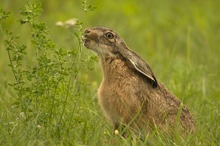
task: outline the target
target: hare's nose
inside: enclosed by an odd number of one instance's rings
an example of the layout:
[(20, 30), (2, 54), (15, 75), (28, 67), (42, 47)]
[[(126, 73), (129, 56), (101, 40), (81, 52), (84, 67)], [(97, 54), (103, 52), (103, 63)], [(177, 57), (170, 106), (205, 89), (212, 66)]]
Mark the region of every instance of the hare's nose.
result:
[(92, 39), (97, 39), (98, 37), (98, 35), (96, 31), (92, 29), (88, 28), (84, 30), (84, 37), (86, 37)]

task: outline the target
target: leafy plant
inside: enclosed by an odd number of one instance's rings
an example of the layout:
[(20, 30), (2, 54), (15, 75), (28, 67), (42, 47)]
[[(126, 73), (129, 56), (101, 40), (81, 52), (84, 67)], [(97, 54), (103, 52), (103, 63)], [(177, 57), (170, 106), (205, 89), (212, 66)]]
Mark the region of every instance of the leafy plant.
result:
[[(19, 21), (22, 26), (30, 28), (30, 41), (30, 46), (23, 44), (19, 44), (19, 37), (8, 31), (5, 36), (5, 46), (6, 46), (10, 63), (9, 66), (14, 74), (15, 82), (10, 84), (18, 94), (14, 106), (20, 108), (22, 116), (22, 118), (27, 124), (35, 121), (35, 126), (39, 128), (40, 127), (51, 130), (59, 137), (60, 128), (66, 121), (66, 117), (70, 116), (73, 109), (78, 106), (76, 101), (77, 97), (82, 96), (82, 90), (84, 90), (86, 83), (79, 79), (80, 65), (80, 51), (82, 43), (81, 38), (82, 23), (77, 23), (74, 27), (79, 28), (73, 32), (78, 41), (79, 46), (71, 49), (62, 48), (58, 48), (50, 37), (50, 33), (45, 23), (43, 22), (39, 22), (37, 18), (40, 16), (42, 10), (40, 4), (26, 4), (25, 9), (21, 9), (20, 14), (22, 17)], [(29, 63), (25, 63), (24, 58), (28, 56), (29, 49), (35, 52)], [(1, 10), (2, 15), (1, 19), (4, 19), (9, 15)]]

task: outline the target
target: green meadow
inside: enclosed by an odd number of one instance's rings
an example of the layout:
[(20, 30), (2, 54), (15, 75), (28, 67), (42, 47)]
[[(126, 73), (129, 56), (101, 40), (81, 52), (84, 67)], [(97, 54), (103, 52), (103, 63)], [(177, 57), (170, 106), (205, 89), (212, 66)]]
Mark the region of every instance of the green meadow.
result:
[[(181, 0), (177, 1), (167, 0), (162, 1), (156, 0), (146, 0), (140, 1), (128, 0), (124, 1), (120, 0), (105, 1), (101, 0), (68, 0), (64, 1), (52, 0), (31, 0), (27, 1), (13, 0), (0, 0), (0, 7), (0, 125), (0, 145), (6, 146), (11, 145), (21, 146), (44, 145), (141, 145), (185, 145), (214, 146), (220, 144), (220, 19), (220, 1), (216, 0), (205, 1), (191, 0)], [(97, 101), (97, 92), (102, 76), (97, 56), (92, 52), (84, 47), (81, 40), (84, 28), (102, 26), (113, 29), (122, 37), (129, 47), (140, 55), (151, 67), (157, 79), (164, 83), (188, 108), (196, 121), (196, 132), (183, 138), (179, 135), (165, 136), (157, 131), (142, 139), (135, 138), (131, 135), (126, 138), (121, 138), (119, 134), (113, 136), (113, 126), (104, 118)]]

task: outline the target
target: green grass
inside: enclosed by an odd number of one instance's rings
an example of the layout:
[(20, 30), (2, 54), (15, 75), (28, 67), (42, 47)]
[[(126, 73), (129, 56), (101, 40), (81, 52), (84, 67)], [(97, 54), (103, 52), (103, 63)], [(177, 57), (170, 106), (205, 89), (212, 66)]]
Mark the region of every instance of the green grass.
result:
[[(131, 0), (123, 1), (105, 1), (99, 0), (83, 1), (41, 1), (42, 13), (33, 20), (25, 21), (33, 17), (27, 10), (27, 3), (16, 0), (12, 1), (4, 0), (0, 2), (0, 9), (10, 13), (6, 20), (0, 20), (1, 29), (0, 40), (0, 113), (0, 145), (188, 145), (218, 145), (220, 141), (220, 61), (219, 57), (220, 51), (220, 25), (219, 8), (220, 2), (216, 0), (210, 1), (191, 1), (185, 0), (177, 1), (165, 0), (167, 1), (149, 0), (140, 2)], [(97, 89), (101, 79), (101, 71), (97, 59), (93, 53), (83, 47), (80, 40), (83, 29), (92, 26), (102, 26), (109, 27), (118, 32), (128, 45), (132, 49), (141, 55), (150, 65), (158, 79), (164, 83), (190, 110), (195, 118), (197, 129), (196, 133), (183, 139), (178, 135), (166, 138), (159, 133), (152, 134), (144, 140), (133, 139), (129, 136), (126, 140), (112, 134), (112, 125), (106, 121), (97, 103)], [(12, 63), (21, 65), (9, 67), (10, 61), (4, 40), (10, 40), (11, 36), (20, 36), (8, 44), (14, 44), (15, 56), (19, 54), (24, 58), (11, 59)], [(63, 22), (72, 18), (77, 18), (80, 23), (72, 27), (58, 27), (54, 24), (58, 21)], [(27, 46), (23, 54), (21, 45)], [(6, 36), (5, 30), (14, 33)], [(30, 4), (40, 3), (32, 0)], [(18, 20), (22, 20), (22, 26)], [(23, 10), (23, 15), (19, 14)]]

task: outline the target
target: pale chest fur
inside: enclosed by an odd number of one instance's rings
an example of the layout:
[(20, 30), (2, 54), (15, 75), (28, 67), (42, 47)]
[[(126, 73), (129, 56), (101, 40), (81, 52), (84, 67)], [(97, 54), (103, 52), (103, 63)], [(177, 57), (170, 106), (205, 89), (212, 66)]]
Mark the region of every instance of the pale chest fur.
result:
[(142, 96), (138, 89), (138, 84), (141, 85), (142, 79), (135, 74), (135, 71), (132, 71), (129, 67), (128, 69), (128, 64), (124, 61), (120, 59), (116, 59), (112, 60), (108, 60), (102, 61), (101, 62), (103, 73), (103, 79), (99, 89), (99, 103), (107, 118), (113, 122), (117, 122), (122, 120), (126, 121), (130, 121), (132, 117), (134, 117), (140, 110), (141, 112), (141, 108), (144, 98), (140, 97)]

